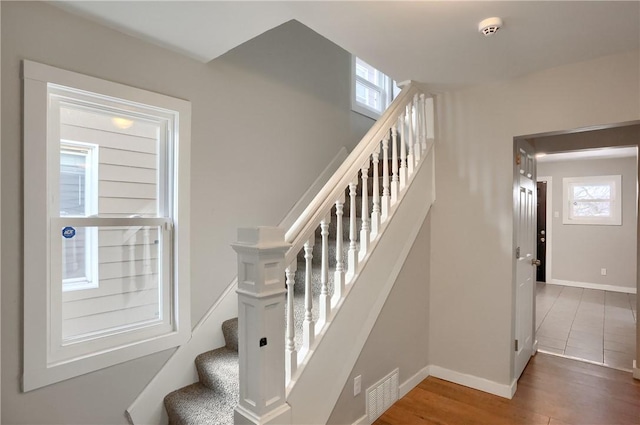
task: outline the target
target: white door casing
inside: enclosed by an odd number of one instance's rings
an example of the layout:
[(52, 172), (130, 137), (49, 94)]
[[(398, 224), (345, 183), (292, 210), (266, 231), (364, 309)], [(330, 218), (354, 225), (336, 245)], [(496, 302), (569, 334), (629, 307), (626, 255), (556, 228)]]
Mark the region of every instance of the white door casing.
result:
[(515, 164), (516, 169), (514, 189), (517, 193), (515, 199), (515, 253), (514, 257), (515, 265), (515, 303), (514, 379), (519, 378), (533, 353), (534, 329), (535, 275), (536, 249), (535, 239), (536, 227), (536, 185), (535, 152), (529, 143), (523, 140), (517, 140)]

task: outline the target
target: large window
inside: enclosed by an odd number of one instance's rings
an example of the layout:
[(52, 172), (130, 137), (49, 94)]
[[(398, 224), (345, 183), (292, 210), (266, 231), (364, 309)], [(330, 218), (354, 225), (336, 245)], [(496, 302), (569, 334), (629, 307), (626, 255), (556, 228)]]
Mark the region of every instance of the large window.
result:
[(352, 58), (352, 109), (357, 112), (375, 119), (379, 118), (382, 113), (389, 105), (398, 91), (394, 89), (394, 85), (392, 79), (386, 75), (354, 55)]
[(563, 179), (563, 198), (564, 203), (563, 220), (564, 224), (616, 225), (622, 225), (621, 208), (621, 175), (612, 175), (610, 176), (575, 177)]
[(32, 389), (181, 344), (190, 336), (188, 275), (189, 271), (188, 235), (190, 104), (185, 101), (26, 61), (24, 65), (25, 209), (24, 273), (25, 277), (25, 349), (24, 390)]

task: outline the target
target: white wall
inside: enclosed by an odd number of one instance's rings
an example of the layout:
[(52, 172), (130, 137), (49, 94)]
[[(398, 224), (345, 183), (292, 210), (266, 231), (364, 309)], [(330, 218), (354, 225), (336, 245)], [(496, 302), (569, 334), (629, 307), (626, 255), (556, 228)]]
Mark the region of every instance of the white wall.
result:
[[(365, 414), (366, 390), (396, 368), (399, 368), (399, 384), (404, 383), (429, 364), (428, 354), (429, 278), (430, 265), (431, 213), (425, 220), (388, 298), (346, 383), (327, 423), (332, 424), (352, 424)], [(357, 396), (352, 395), (355, 376), (361, 376), (361, 384), (362, 392)]]
[[(637, 204), (637, 161), (635, 157), (565, 161), (538, 162), (538, 176), (552, 176), (552, 199), (553, 211), (559, 212), (559, 217), (555, 217), (546, 225), (552, 236), (552, 278), (556, 280), (614, 286), (636, 289), (636, 279), (637, 257), (636, 248), (637, 226), (636, 208)], [(579, 225), (563, 224), (563, 178), (572, 177), (599, 176), (597, 175), (621, 175), (622, 226)], [(607, 268), (607, 276), (601, 276), (600, 268)]]
[(429, 359), (432, 364), (507, 385), (512, 381), (512, 353), (514, 305), (513, 268), (513, 206), (512, 184), (513, 137), (518, 136), (640, 119), (640, 63), (637, 51), (551, 69), (513, 80), (445, 94), (438, 98), (439, 133), (437, 148), (436, 180), (438, 199), (432, 211), (431, 273)]
[(276, 225), (343, 146), (353, 147), (372, 122), (350, 111), (350, 54), (296, 22), (290, 22), (250, 41), (208, 64), (203, 64), (106, 28), (41, 2), (1, 2), (2, 14), (2, 242), (2, 406), (2, 423), (47, 424), (127, 423), (123, 412), (171, 354), (169, 350), (23, 394), (20, 390), (22, 342), (22, 272), (24, 259), (22, 253), (22, 199), (21, 84), (20, 71), (23, 58), (192, 101), (191, 250), (192, 323), (196, 323), (236, 275), (236, 257), (229, 244), (235, 240), (238, 226)]

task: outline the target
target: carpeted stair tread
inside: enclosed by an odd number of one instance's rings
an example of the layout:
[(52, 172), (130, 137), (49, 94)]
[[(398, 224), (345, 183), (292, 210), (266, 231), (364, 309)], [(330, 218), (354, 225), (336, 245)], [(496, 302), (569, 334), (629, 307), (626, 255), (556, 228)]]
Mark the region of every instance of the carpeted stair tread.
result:
[(168, 415), (169, 421), (169, 425), (230, 425), (234, 423), (234, 410), (238, 398), (232, 399), (221, 397), (214, 391), (200, 383), (196, 383), (173, 392), (166, 396), (164, 402)]
[(226, 347), (222, 347), (196, 356), (195, 362), (200, 382), (205, 386), (217, 392), (222, 397), (229, 397), (237, 401), (238, 389), (238, 351), (231, 350)]
[[(175, 391), (166, 396), (164, 401), (170, 425), (233, 425), (234, 409), (237, 404), (239, 393), (238, 354), (238, 318), (233, 318), (221, 323), (226, 346), (198, 355), (195, 361), (199, 382)], [(302, 348), (303, 336), (305, 269), (304, 249), (298, 254), (294, 290), (294, 314), (295, 344), (297, 351)], [(317, 325), (319, 317), (319, 300), (321, 288), (321, 266), (322, 238), (318, 227), (315, 234), (311, 275), (312, 285), (313, 319)], [(329, 226), (328, 263), (329, 268), (327, 285), (329, 296), (333, 296), (334, 274), (336, 259), (336, 218), (334, 206), (331, 212), (331, 222)], [(345, 272), (347, 267), (347, 254), (349, 246), (349, 238), (350, 208), (348, 194), (345, 201), (342, 231), (343, 247), (342, 255)], [(357, 196), (356, 225), (356, 240), (360, 239), (361, 217), (361, 196)], [(369, 215), (372, 208), (372, 197), (369, 195)], [(371, 184), (369, 190), (371, 195)]]
[(222, 329), (225, 341), (226, 347), (230, 350), (238, 352), (238, 317), (227, 320), (222, 323)]

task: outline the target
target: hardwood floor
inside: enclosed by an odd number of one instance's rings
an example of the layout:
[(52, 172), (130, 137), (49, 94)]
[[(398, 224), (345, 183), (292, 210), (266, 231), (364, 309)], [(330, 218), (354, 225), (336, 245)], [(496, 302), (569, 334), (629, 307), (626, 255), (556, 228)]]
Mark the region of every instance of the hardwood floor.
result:
[(395, 425), (399, 424), (478, 425), (496, 424), (505, 425), (527, 424), (562, 425), (588, 425), (640, 424), (640, 381), (634, 380), (630, 373), (564, 358), (538, 353), (530, 362), (519, 381), (516, 395), (510, 400), (431, 377), (426, 379), (382, 415), (374, 425)]

